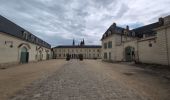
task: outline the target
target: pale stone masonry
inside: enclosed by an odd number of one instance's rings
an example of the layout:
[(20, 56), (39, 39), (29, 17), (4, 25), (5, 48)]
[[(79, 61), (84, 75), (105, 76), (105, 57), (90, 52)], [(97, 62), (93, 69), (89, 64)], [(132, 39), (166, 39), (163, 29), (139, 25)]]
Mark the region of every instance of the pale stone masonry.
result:
[(64, 59), (68, 56), (69, 56), (74, 59), (80, 58), (79, 57), (79, 55), (82, 55), (84, 59), (101, 59), (101, 46), (99, 45), (85, 45), (85, 42), (83, 38), (83, 42), (82, 40), (79, 45), (75, 45), (75, 42), (73, 38), (73, 42), (72, 45), (60, 45), (53, 48), (52, 47), (53, 55), (55, 56), (52, 56), (56, 59)]
[(54, 58), (60, 58), (65, 59), (68, 54), (71, 58), (78, 58), (79, 55), (82, 54), (84, 59), (100, 59), (101, 57), (101, 46), (99, 45), (85, 45), (84, 41), (85, 40), (81, 41), (80, 45), (75, 45), (74, 41), (73, 39), (73, 44), (71, 45), (63, 45), (57, 46), (53, 48), (54, 56)]
[[(118, 26), (116, 26), (116, 23), (112, 24), (109, 28), (103, 35), (101, 40), (102, 42), (102, 54), (101, 52), (102, 58), (103, 60), (112, 61), (132, 61), (144, 63), (159, 64), (166, 65), (170, 65), (170, 16), (166, 16), (168, 17), (160, 18), (159, 17), (159, 21), (151, 24), (134, 29), (131, 30), (130, 31), (128, 25), (126, 28), (122, 28)], [(112, 45), (109, 48), (109, 43), (110, 41)]]
[(72, 57), (70, 58), (78, 58), (78, 55), (81, 54), (82, 54), (84, 59), (97, 59), (95, 58), (100, 59), (101, 57), (101, 46), (94, 45), (78, 46), (71, 46), (61, 45), (63, 46), (58, 46), (54, 48), (53, 49), (55, 58), (60, 58), (65, 59), (67, 54), (68, 54)]
[(0, 16), (0, 67), (9, 66), (15, 64), (32, 62), (36, 61), (45, 60), (52, 58), (51, 55), (51, 45), (42, 40), (31, 33), (24, 29), (12, 22), (2, 16)]

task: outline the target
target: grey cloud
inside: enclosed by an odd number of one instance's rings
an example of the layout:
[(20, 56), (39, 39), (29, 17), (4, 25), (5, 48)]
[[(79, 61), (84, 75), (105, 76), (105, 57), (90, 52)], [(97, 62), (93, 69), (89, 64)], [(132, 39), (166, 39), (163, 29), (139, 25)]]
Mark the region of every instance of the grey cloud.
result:
[(115, 17), (118, 18), (119, 16), (119, 18), (123, 16), (129, 9), (128, 5), (126, 5), (123, 3), (122, 3), (119, 10), (118, 11), (118, 12)]
[[(165, 4), (165, 6), (157, 7), (150, 9), (154, 6), (163, 1), (161, 0), (157, 3), (156, 1), (148, 6), (142, 6), (146, 1), (141, 0), (134, 2), (135, 0), (130, 1), (135, 4), (133, 6), (130, 2), (126, 2), (123, 0), (13, 0), (9, 1), (5, 0), (0, 0), (0, 14), (6, 17), (27, 30), (38, 36), (42, 38), (54, 46), (60, 44), (69, 44), (73, 38), (81, 40), (79, 39), (85, 38), (87, 44), (100, 44), (100, 39), (102, 35), (106, 30), (113, 22), (118, 22), (122, 27), (128, 24), (133, 27), (144, 25), (144, 23), (153, 22), (159, 16), (164, 16), (169, 14), (170, 10), (164, 10), (167, 5), (168, 0), (164, 0), (167, 2), (161, 4), (161, 5)], [(147, 16), (151, 16), (146, 18), (145, 18), (140, 15)], [(140, 5), (137, 8), (136, 5)], [(135, 9), (132, 7), (136, 7)]]

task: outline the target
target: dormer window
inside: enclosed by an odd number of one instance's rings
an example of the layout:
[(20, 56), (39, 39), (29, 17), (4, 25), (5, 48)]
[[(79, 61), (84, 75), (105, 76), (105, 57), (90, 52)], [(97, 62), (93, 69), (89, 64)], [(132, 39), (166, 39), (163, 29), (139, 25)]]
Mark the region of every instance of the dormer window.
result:
[(31, 35), (31, 41), (34, 42), (34, 37), (35, 36)]
[(31, 40), (31, 34), (29, 32), (28, 36), (28, 40), (32, 41)]
[(111, 35), (111, 31), (108, 31), (108, 35)]
[(26, 33), (25, 39), (27, 40), (28, 38), (28, 34)]
[(22, 31), (22, 37), (25, 38), (26, 34), (26, 32), (24, 31)]
[(27, 31), (23, 31), (22, 33), (22, 37), (27, 40), (28, 38), (29, 33)]
[(106, 37), (106, 34), (104, 34), (104, 37)]

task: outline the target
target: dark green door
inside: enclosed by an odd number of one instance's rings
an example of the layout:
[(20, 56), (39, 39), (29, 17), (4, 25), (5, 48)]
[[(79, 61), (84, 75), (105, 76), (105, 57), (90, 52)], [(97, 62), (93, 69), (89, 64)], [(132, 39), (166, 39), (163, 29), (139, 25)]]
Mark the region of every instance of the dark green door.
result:
[(20, 61), (22, 63), (28, 63), (29, 59), (29, 52), (27, 52), (27, 50), (24, 46), (21, 50)]
[(29, 59), (29, 52), (26, 52), (26, 63), (28, 63)]
[(20, 62), (23, 63), (28, 63), (29, 55), (29, 53), (27, 52), (21, 52)]

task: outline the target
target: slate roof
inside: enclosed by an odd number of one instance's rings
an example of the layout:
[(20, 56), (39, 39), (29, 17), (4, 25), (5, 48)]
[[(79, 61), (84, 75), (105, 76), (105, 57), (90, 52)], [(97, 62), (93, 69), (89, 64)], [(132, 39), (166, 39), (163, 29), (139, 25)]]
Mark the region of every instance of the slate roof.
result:
[[(137, 37), (142, 38), (143, 36), (143, 34), (147, 34), (149, 36), (155, 35), (156, 33), (154, 30), (154, 29), (159, 27), (163, 25), (163, 23), (160, 23), (159, 21), (157, 22), (147, 25), (140, 27), (130, 30), (128, 36), (132, 36), (133, 31), (135, 33), (135, 37)], [(109, 35), (108, 36), (108, 31), (109, 31), (113, 32), (110, 34), (115, 34), (124, 35), (124, 33), (123, 33), (125, 29), (117, 26), (113, 26), (115, 25), (113, 23), (103, 35), (101, 40), (102, 40), (108, 37)]]
[(163, 25), (158, 22), (156, 22), (148, 25), (147, 25), (137, 28), (136, 28), (130, 31), (134, 31), (135, 32), (135, 36), (140, 38), (144, 35), (143, 34), (153, 35), (157, 33), (153, 30), (153, 29), (157, 28)]
[(60, 45), (53, 48), (101, 48), (101, 46), (99, 45), (86, 45), (82, 46), (74, 45), (76, 46), (70, 45)]
[[(5, 34), (11, 35), (26, 41), (36, 44), (43, 46), (47, 48), (51, 48), (51, 45), (41, 39), (34, 35), (29, 32), (16, 24), (12, 22), (4, 17), (0, 15), (0, 32), (7, 33)], [(35, 40), (37, 41), (32, 41), (33, 39), (24, 39), (22, 35), (24, 31), (28, 32), (28, 34), (29, 34), (31, 38), (35, 38), (34, 39)]]
[[(109, 36), (108, 32), (111, 31), (111, 34), (114, 34), (112, 33), (117, 34), (121, 34), (119, 35), (123, 34), (123, 32), (125, 29), (121, 27), (117, 26), (113, 24), (112, 24), (103, 35), (101, 40)], [(106, 35), (106, 37), (103, 36)]]

